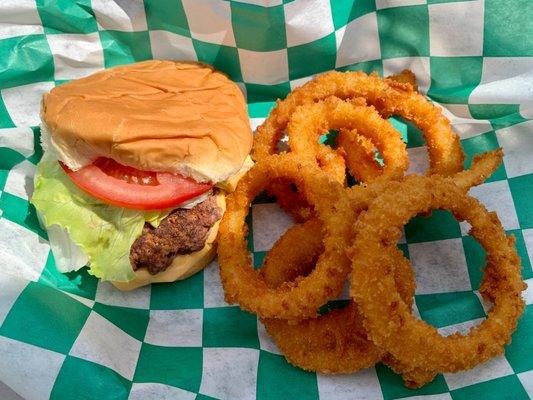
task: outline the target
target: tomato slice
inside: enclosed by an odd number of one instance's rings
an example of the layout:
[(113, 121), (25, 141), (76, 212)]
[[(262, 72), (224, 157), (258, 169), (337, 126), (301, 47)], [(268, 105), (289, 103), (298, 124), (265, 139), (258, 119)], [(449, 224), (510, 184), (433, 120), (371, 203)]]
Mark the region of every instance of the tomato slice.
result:
[(143, 171), (130, 167), (122, 165), (109, 158), (99, 158), (95, 162), (76, 171), (70, 170), (67, 166), (60, 162), (61, 166), (76, 185), (84, 191), (106, 203), (121, 207), (142, 210), (162, 209), (175, 207), (184, 202), (205, 193), (214, 186), (210, 183), (199, 183), (189, 178), (174, 174), (166, 173)]

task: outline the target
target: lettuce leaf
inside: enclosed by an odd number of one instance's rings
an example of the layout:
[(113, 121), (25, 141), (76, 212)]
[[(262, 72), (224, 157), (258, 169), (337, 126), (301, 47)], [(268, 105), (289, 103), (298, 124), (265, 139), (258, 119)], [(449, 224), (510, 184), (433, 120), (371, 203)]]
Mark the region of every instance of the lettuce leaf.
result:
[(56, 225), (67, 231), (70, 238), (75, 244), (81, 248), (89, 260), (90, 273), (103, 280), (126, 281), (133, 279), (134, 275), (129, 259), (130, 248), (136, 238), (141, 235), (145, 221), (156, 226), (171, 210), (167, 210), (146, 212), (121, 208), (106, 204), (94, 198), (75, 186), (56, 161), (43, 159), (38, 165), (35, 180), (35, 188), (31, 201), (39, 212), (46, 228)]

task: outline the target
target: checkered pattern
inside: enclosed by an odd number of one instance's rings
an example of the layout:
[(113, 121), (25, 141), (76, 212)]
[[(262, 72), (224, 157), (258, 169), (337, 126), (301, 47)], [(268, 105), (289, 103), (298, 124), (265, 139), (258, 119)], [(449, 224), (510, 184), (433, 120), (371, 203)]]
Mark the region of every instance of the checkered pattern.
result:
[[(417, 391), (405, 389), (400, 378), (382, 364), (351, 376), (327, 376), (305, 372), (288, 365), (255, 317), (224, 303), (216, 262), (184, 282), (154, 285), (131, 293), (120, 293), (107, 283), (99, 283), (84, 270), (64, 275), (57, 272), (45, 232), (40, 228), (33, 207), (28, 203), (35, 166), (43, 153), (39, 145), (39, 104), (41, 95), (54, 86), (107, 67), (153, 58), (192, 59), (210, 63), (230, 75), (247, 94), (251, 124), (256, 127), (268, 113), (273, 101), (318, 73), (332, 69), (375, 71), (385, 75), (409, 67), (417, 74), (421, 90), (442, 106), (460, 134), (469, 160), (473, 154), (503, 146), (506, 153), (503, 164), (487, 182), (471, 191), (491, 209), (497, 211), (508, 233), (515, 235), (525, 278), (533, 287), (533, 103), (533, 2), (526, 0), (405, 0), (244, 0), (238, 1), (200, 0), (2, 0), (0, 8), (0, 398), (196, 399), (272, 399), (276, 398), (373, 399), (428, 395), (436, 399), (508, 398), (523, 399), (533, 395), (533, 290), (525, 291), (527, 307), (505, 355), (465, 373), (439, 375), (432, 383)], [(409, 256), (417, 273), (416, 313), (445, 333), (470, 327), (484, 318), (487, 310), (478, 293), (485, 251), (448, 212), (436, 211), (430, 218), (416, 217), (407, 224), (401, 249)], [(257, 266), (277, 237), (291, 224), (274, 203), (258, 200), (251, 210), (250, 248)], [(412, 172), (427, 168), (427, 153), (416, 128), (399, 120), (392, 121), (408, 141)]]

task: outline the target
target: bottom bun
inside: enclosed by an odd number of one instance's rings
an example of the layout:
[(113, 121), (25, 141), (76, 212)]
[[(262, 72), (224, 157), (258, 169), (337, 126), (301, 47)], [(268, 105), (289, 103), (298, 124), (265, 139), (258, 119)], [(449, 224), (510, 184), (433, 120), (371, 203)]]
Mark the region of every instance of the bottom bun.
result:
[[(209, 230), (205, 245), (201, 250), (189, 254), (179, 255), (174, 258), (171, 265), (165, 270), (155, 275), (150, 274), (147, 269), (142, 268), (135, 271), (135, 278), (127, 282), (110, 281), (114, 286), (123, 291), (129, 291), (152, 283), (171, 282), (185, 279), (198, 272), (210, 263), (216, 255), (216, 241), (220, 220), (219, 220)], [(222, 192), (217, 195), (217, 203), (224, 213), (226, 207), (225, 196)]]

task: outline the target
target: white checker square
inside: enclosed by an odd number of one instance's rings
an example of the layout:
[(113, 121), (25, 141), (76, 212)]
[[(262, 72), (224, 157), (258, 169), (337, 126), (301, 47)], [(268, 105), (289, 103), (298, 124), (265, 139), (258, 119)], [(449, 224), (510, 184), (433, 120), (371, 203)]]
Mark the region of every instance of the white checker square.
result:
[(35, 0), (3, 0), (0, 4), (0, 40), (6, 38), (36, 34), (43, 34), (44, 30), (38, 12)]
[(381, 9), (396, 7), (405, 6), (422, 5), (426, 4), (426, 0), (376, 0), (376, 7), (378, 10)]
[(0, 326), (2, 325), (7, 315), (11, 309), (13, 305), (28, 283), (27, 281), (8, 274), (3, 272), (0, 275)]
[(310, 75), (312, 76), (309, 76), (302, 78), (291, 80), (290, 83), (291, 90), (295, 90), (294, 89), (303, 85), (311, 80), (316, 76), (314, 75)]
[(431, 81), (430, 66), (429, 57), (400, 57), (383, 60), (383, 74), (386, 76), (398, 73), (405, 69), (409, 69), (415, 74), (419, 92), (425, 94), (429, 88)]
[(375, 368), (370, 368), (357, 372), (356, 374), (332, 375), (317, 374), (317, 383), (320, 400), (351, 400), (356, 398), (359, 400), (371, 400), (383, 398), (379, 382)]
[(98, 281), (98, 284), (95, 299), (97, 302), (108, 305), (126, 307), (140, 309), (149, 309), (150, 301), (150, 296), (151, 290), (150, 286), (144, 286), (129, 292), (124, 292), (118, 289), (109, 282)]
[(503, 159), (507, 176), (510, 178), (533, 173), (533, 120), (531, 120), (502, 129), (496, 131), (497, 141), (504, 151), (504, 157)]
[(473, 293), (475, 294), (479, 301), (486, 315), (488, 315), (489, 312), (493, 306), (492, 302), (489, 299), (485, 300), (479, 291), (480, 290), (474, 290)]
[(481, 324), (486, 318), (478, 318), (472, 320), (466, 321), (459, 323), (443, 327), (437, 329), (440, 335), (445, 336), (449, 336), (455, 333), (459, 333), (464, 335), (468, 334), (471, 329)]
[(253, 236), (253, 245), (254, 251), (265, 251), (269, 250), (280, 236), (289, 228), (293, 225), (293, 221), (291, 217), (283, 211), (281, 209), (276, 203), (269, 203), (265, 204), (255, 204), (252, 206)]
[(415, 270), (416, 274), (417, 285), (416, 294), (429, 294), (471, 290), (471, 286), (462, 241), (463, 240), (455, 238), (430, 242), (408, 244), (409, 254), (411, 262)]
[(91, 0), (91, 7), (94, 12), (99, 28), (105, 30), (110, 30), (130, 32), (147, 30), (147, 24), (143, 0)]
[(377, 14), (374, 12), (362, 16), (352, 21), (342, 28), (336, 31), (336, 42), (337, 46), (336, 67), (341, 67), (363, 61), (381, 59), (380, 45), (377, 22)]
[(443, 104), (433, 101), (434, 103), (439, 105), (445, 114), (448, 118), (463, 119), (472, 119), (472, 116), (470, 112), (468, 104)]
[(496, 211), (501, 222), (505, 230), (520, 229), (518, 218), (514, 207), (512, 195), (507, 180), (502, 180), (482, 184), (471, 188), (469, 194), (482, 202), (489, 211)]
[(68, 296), (85, 305), (86, 307), (91, 308), (94, 306), (95, 301), (78, 295), (64, 291), (60, 291), (63, 293)]
[(199, 393), (216, 398), (242, 400), (255, 399), (256, 395), (257, 375), (260, 350), (240, 348), (203, 348), (203, 364), (202, 379)]
[(288, 47), (296, 46), (312, 42), (322, 38), (334, 32), (334, 27), (330, 3), (322, 0), (295, 0), (284, 5), (285, 23), (287, 42)]
[(0, 382), (0, 399), (5, 400), (25, 400), (20, 396), (8, 386), (1, 381)]
[(250, 125), (253, 132), (255, 132), (258, 126), (260, 126), (265, 120), (265, 118), (250, 118)]
[(15, 223), (3, 218), (0, 218), (0, 251), (0, 258), (2, 261), (2, 272), (28, 280), (37, 281), (40, 277), (46, 263), (50, 248), (49, 244), (35, 233)]
[(431, 4), (428, 6), (429, 16), (430, 52), (432, 56), (441, 56), (445, 57), (456, 56), (481, 56), (483, 52), (484, 8), (484, 0), (476, 0), (474, 1), (462, 1), (450, 3)]
[(149, 32), (151, 45), (152, 54), (154, 59), (163, 59), (188, 60), (197, 61), (197, 56), (191, 39), (187, 37), (176, 34), (172, 32), (158, 30)]
[(427, 148), (426, 146), (421, 146), (417, 147), (409, 148), (407, 149), (409, 160), (409, 166), (407, 172), (409, 174), (419, 174), (424, 175), (427, 171), (429, 167), (429, 158)]
[(128, 400), (193, 400), (196, 398), (196, 394), (177, 387), (170, 386), (158, 383), (133, 383), (129, 395)]
[(230, 3), (222, 0), (182, 0), (183, 5), (192, 37), (201, 41), (235, 47), (236, 45), (231, 20), (231, 14)]
[(14, 124), (21, 127), (36, 126), (40, 124), (40, 115), (41, 99), (43, 94), (48, 92), (55, 86), (53, 82), (41, 82), (4, 89), (0, 93), (8, 112)]
[(289, 80), (288, 55), (286, 49), (264, 52), (259, 52), (247, 50), (239, 48), (238, 51), (240, 63), (241, 71), (244, 82), (248, 83), (263, 84), (278, 84)]
[(25, 157), (31, 156), (34, 152), (34, 137), (32, 129), (27, 127), (22, 127), (20, 128), (14, 128), (0, 129), (0, 147), (7, 147), (12, 149), (20, 153)]
[(460, 120), (456, 119), (452, 119), (452, 125), (455, 132), (457, 132), (462, 140), (477, 136), (492, 131), (492, 125), (486, 120), (477, 120), (473, 119), (469, 120), (463, 119)]
[(533, 278), (531, 278), (524, 281), (526, 282), (527, 288), (522, 292), (522, 296), (527, 306), (533, 304)]
[(283, 0), (232, 0), (236, 2), (248, 4), (262, 6), (267, 7), (278, 6), (283, 4)]
[(114, 370), (127, 379), (132, 380), (141, 348), (141, 342), (130, 336), (115, 325), (92, 310), (91, 313), (76, 340), (69, 354), (77, 357), (103, 365)]
[(104, 68), (104, 58), (102, 45), (98, 33), (92, 33), (90, 34), (60, 34), (48, 35), (47, 39), (53, 55), (55, 68), (54, 76), (56, 80), (65, 80), (81, 78), (98, 71)]
[(458, 389), (463, 387), (503, 377), (514, 373), (512, 368), (504, 356), (499, 356), (479, 365), (478, 365), (472, 369), (455, 373), (445, 373), (444, 376), (449, 389), (452, 390)]
[(483, 68), (481, 82), (471, 93), (468, 101), (472, 104), (518, 104), (531, 102), (531, 94), (533, 90), (533, 57), (484, 57), (483, 62)]
[(202, 346), (203, 310), (150, 310), (150, 317), (145, 337), (144, 342), (160, 346), (175, 347), (198, 347)]
[(35, 346), (0, 336), (0, 371), (2, 371), (2, 382), (12, 389), (23, 398), (27, 400), (38, 400), (49, 397), (64, 360), (65, 356), (61, 354)]
[(524, 238), (526, 249), (529, 257), (530, 263), (532, 266), (533, 264), (533, 229), (525, 229), (521, 231)]
[(272, 338), (267, 332), (265, 326), (261, 322), (259, 318), (257, 320), (257, 327), (258, 337), (260, 345), (261, 350), (267, 351), (275, 354), (282, 355), (282, 353)]
[(224, 299), (224, 294), (220, 277), (218, 261), (215, 258), (204, 270), (204, 308), (208, 308), (225, 307), (229, 306)]
[(533, 105), (529, 104), (521, 104), (519, 108), (519, 112), (521, 116), (525, 119), (533, 119)]
[(34, 188), (34, 176), (36, 168), (34, 164), (26, 160), (16, 165), (9, 171), (6, 182), (4, 187), (4, 191), (11, 194), (27, 200), (32, 195)]
[(533, 398), (533, 370), (529, 371), (528, 371), (518, 374), (517, 373), (518, 380), (519, 379), (530, 398)]

